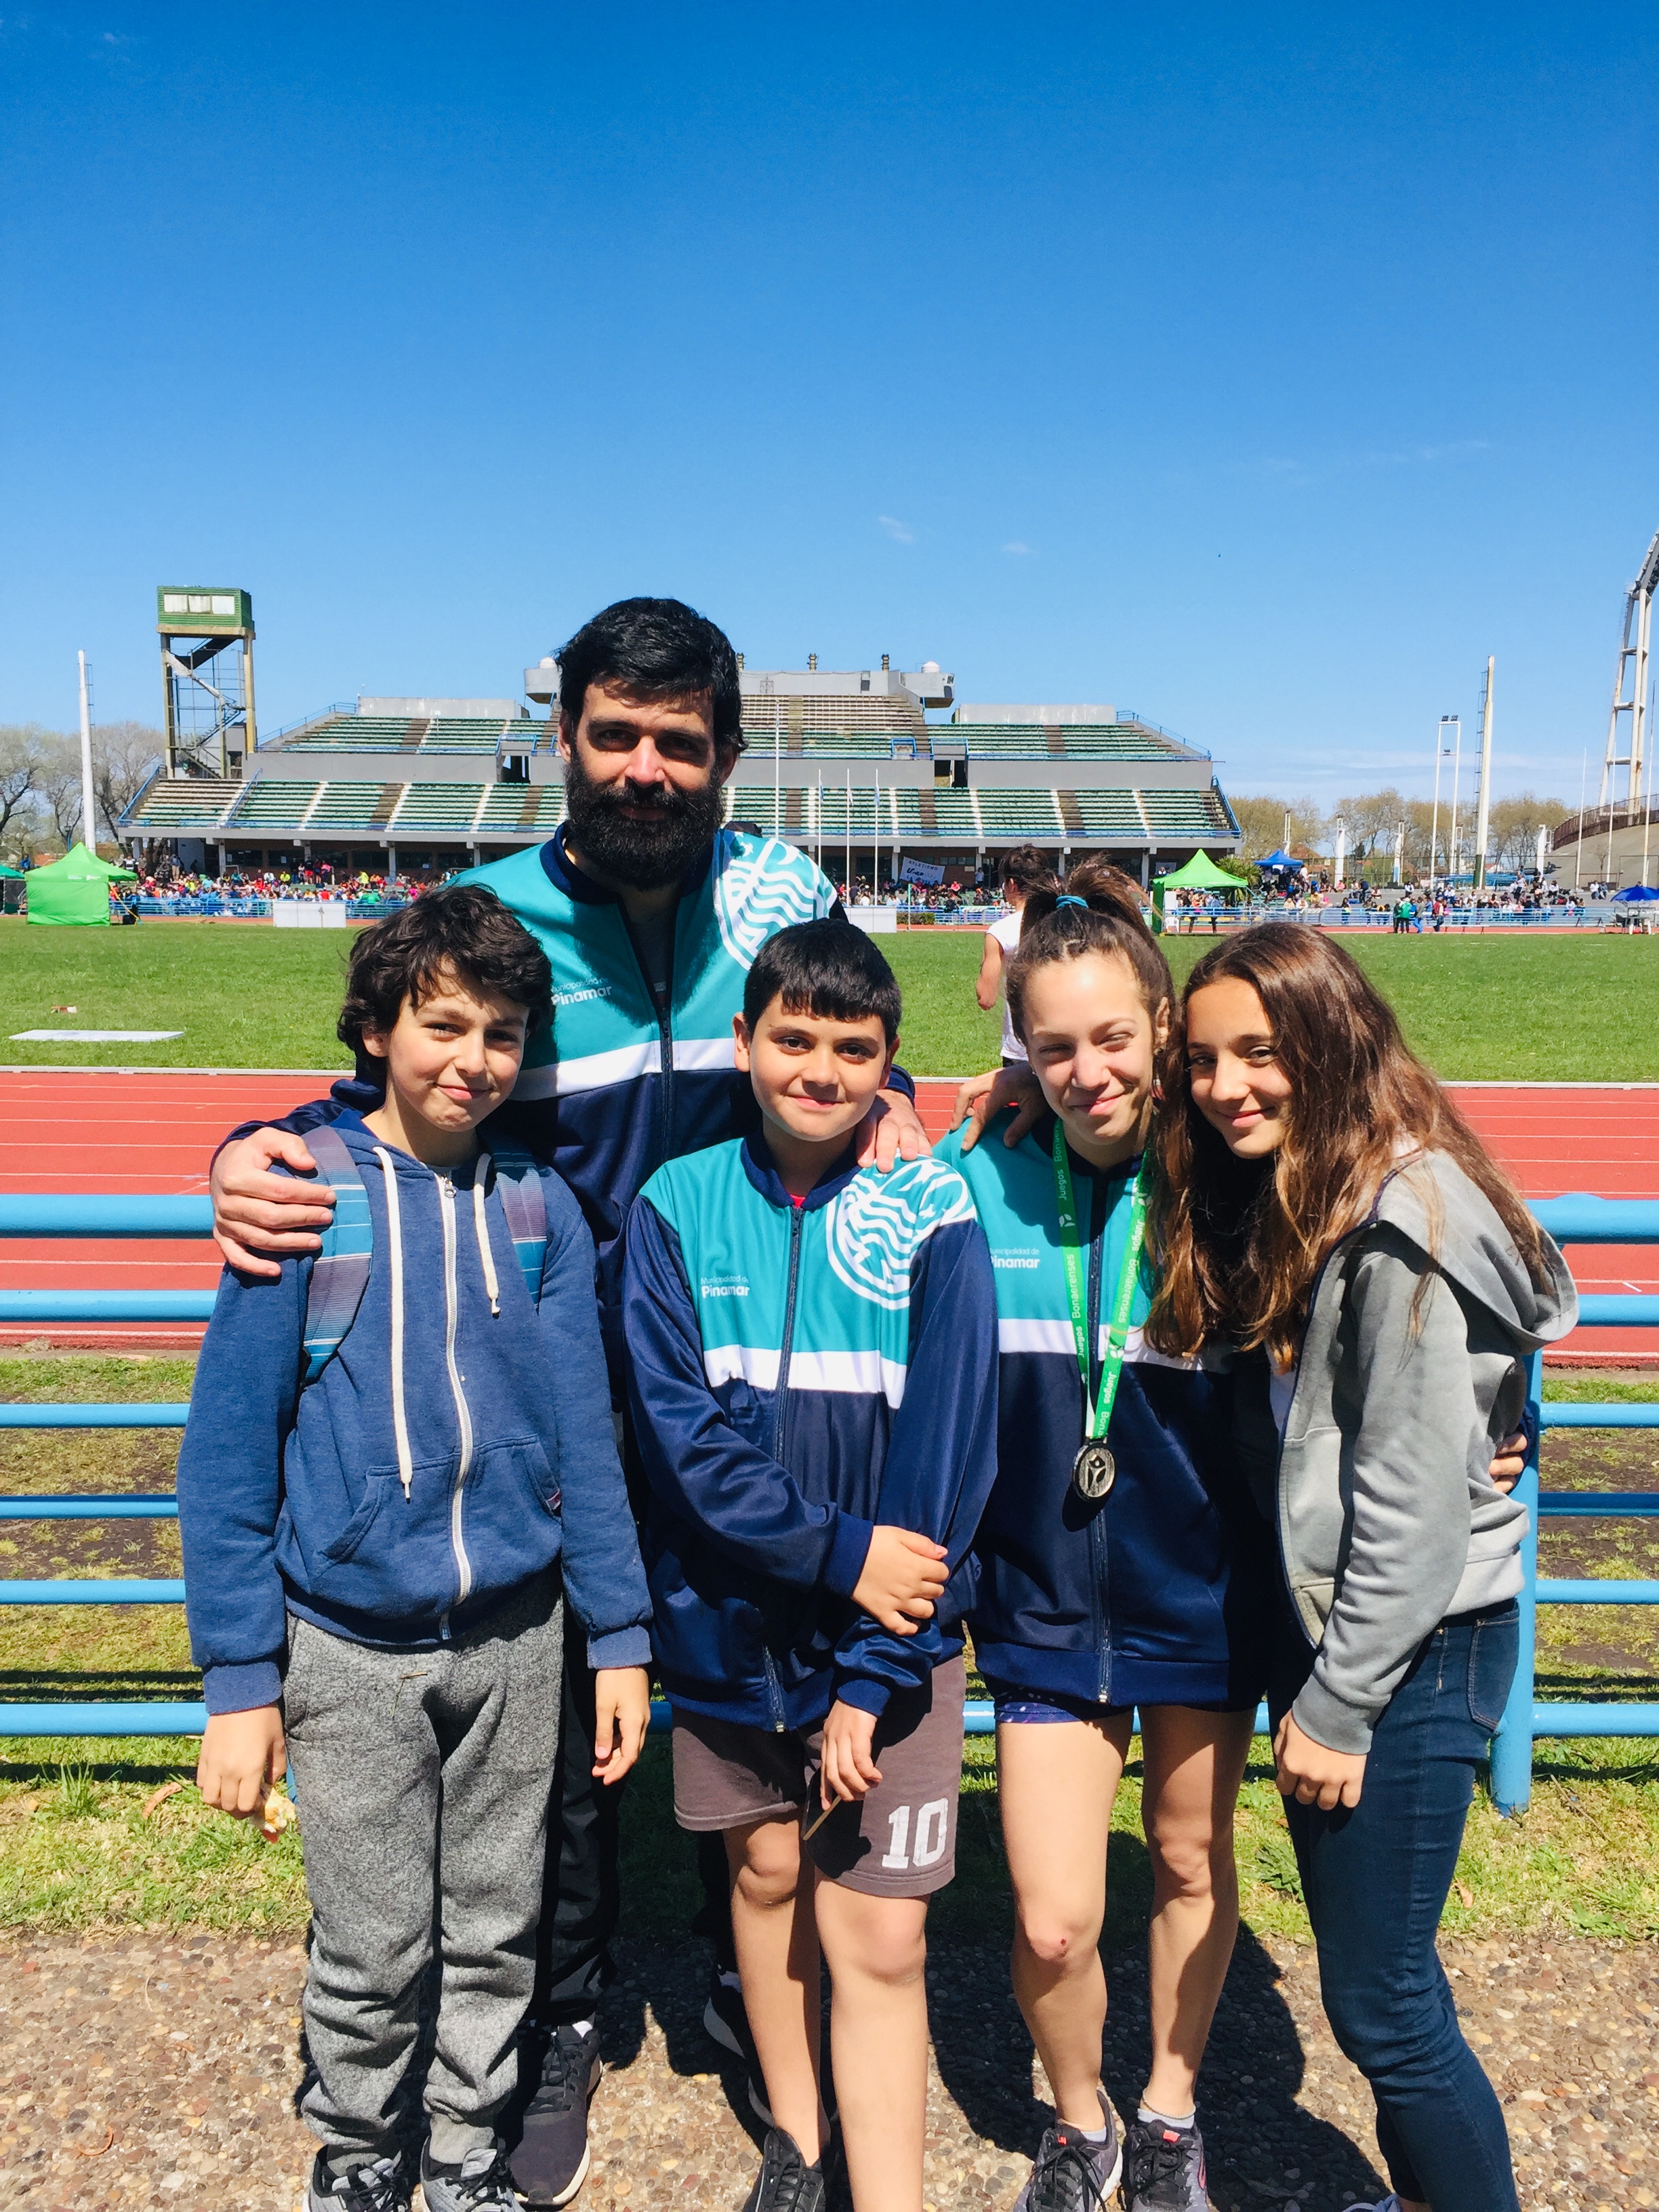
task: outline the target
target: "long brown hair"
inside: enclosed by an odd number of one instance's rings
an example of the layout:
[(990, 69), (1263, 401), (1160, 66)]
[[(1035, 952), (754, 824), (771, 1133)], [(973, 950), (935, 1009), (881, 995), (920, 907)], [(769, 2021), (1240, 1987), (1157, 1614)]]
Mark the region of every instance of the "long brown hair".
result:
[(1103, 861), (1085, 859), (1071, 870), (1061, 884), (1054, 881), (1030, 891), (1023, 911), (1021, 940), (1006, 969), (1006, 988), (1012, 1023), (1024, 1042), (1024, 994), (1030, 976), (1038, 967), (1097, 953), (1127, 961), (1155, 1029), (1160, 1006), (1174, 1011), (1175, 986), (1165, 957), (1143, 920), (1139, 889), (1127, 874)]
[(1160, 1169), (1152, 1206), (1160, 1281), (1145, 1334), (1159, 1350), (1191, 1354), (1209, 1337), (1227, 1336), (1246, 1348), (1264, 1346), (1282, 1367), (1293, 1355), (1317, 1271), (1334, 1245), (1366, 1218), (1387, 1176), (1409, 1152), (1445, 1152), (1491, 1201), (1536, 1283), (1545, 1281), (1540, 1233), (1519, 1194), (1431, 1073), (1407, 1046), (1395, 1016), (1350, 954), (1315, 927), (1266, 922), (1212, 947), (1195, 965), (1184, 988), (1183, 1010), (1204, 987), (1231, 979), (1249, 985), (1261, 999), (1279, 1066), (1292, 1085), (1285, 1142), (1261, 1162), (1238, 1162), (1192, 1100), (1184, 1042), (1173, 1038), (1163, 1074), (1165, 1104), (1153, 1134)]

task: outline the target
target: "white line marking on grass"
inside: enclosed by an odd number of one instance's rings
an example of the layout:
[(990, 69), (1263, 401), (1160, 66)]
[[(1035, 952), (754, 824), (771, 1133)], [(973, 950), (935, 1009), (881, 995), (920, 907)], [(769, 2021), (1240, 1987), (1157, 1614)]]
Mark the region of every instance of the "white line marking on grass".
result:
[(185, 1034), (180, 1030), (67, 1030), (42, 1028), (10, 1034), (10, 1041), (47, 1042), (153, 1042), (176, 1039)]

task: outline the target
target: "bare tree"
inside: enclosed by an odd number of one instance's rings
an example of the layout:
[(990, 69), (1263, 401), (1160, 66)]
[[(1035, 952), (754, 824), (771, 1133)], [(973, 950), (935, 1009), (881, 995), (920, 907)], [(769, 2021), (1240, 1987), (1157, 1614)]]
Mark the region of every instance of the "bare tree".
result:
[(33, 828), (35, 819), (42, 764), (55, 738), (38, 724), (0, 725), (0, 840), (14, 845)]
[(36, 787), (58, 840), (66, 852), (82, 831), (82, 797), (79, 736), (55, 732), (43, 742)]
[(164, 744), (162, 732), (131, 720), (94, 726), (91, 733), (95, 797), (103, 826), (110, 838), (118, 841), (120, 817), (137, 796), (160, 764)]
[(1538, 833), (1540, 828), (1553, 829), (1567, 811), (1559, 800), (1540, 798), (1528, 791), (1495, 801), (1489, 813), (1489, 832), (1492, 848), (1500, 864), (1518, 871), (1528, 869), (1535, 863)]
[(1245, 837), (1244, 856), (1253, 861), (1278, 848), (1285, 842), (1286, 816), (1290, 817), (1290, 843), (1312, 846), (1324, 833), (1325, 822), (1316, 803), (1308, 798), (1293, 803), (1268, 794), (1231, 799), (1230, 802)]

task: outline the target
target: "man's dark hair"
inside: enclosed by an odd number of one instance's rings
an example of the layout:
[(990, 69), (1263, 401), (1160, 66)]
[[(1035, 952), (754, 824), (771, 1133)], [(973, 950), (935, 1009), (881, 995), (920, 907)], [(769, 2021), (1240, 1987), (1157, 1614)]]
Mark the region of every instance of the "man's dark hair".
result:
[(878, 1016), (890, 1047), (898, 1035), (902, 1007), (900, 989), (890, 967), (866, 933), (844, 920), (826, 917), (786, 928), (764, 942), (747, 975), (744, 999), (744, 1019), (750, 1033), (765, 1009), (777, 998), (787, 1013), (850, 1022)]
[(588, 685), (608, 683), (635, 699), (658, 701), (708, 695), (716, 746), (735, 754), (744, 749), (738, 665), (734, 648), (719, 626), (676, 599), (634, 598), (613, 604), (589, 620), (556, 654), (560, 672), (560, 708), (574, 726), (580, 721)]
[(550, 963), (541, 946), (492, 891), (477, 884), (459, 884), (427, 892), (403, 910), (363, 930), (351, 949), (347, 990), (336, 1033), (362, 1057), (364, 1032), (385, 1035), (393, 1028), (406, 1000), (416, 1008), (453, 981), (474, 995), (496, 994), (528, 1009), (527, 1034), (552, 1018), (552, 980)]

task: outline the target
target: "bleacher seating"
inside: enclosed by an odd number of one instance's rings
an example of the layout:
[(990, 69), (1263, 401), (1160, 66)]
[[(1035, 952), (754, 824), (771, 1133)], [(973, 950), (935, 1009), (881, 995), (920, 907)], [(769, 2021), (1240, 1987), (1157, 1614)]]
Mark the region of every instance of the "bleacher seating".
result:
[(1127, 790), (1079, 791), (1067, 795), (1074, 801), (1084, 836), (1091, 839), (1141, 839), (1145, 833), (1133, 792)]
[[(411, 783), (395, 815), (394, 834), (400, 838), (418, 831), (439, 834), (465, 834), (470, 831), (483, 795), (483, 786), (473, 783)], [(518, 786), (520, 791), (531, 787)]]
[(245, 788), (242, 799), (229, 817), (229, 826), (237, 830), (253, 828), (277, 830), (297, 829), (319, 787), (318, 782), (261, 777)]
[(547, 838), (564, 817), (564, 789), (562, 781), (545, 785), (498, 783), (492, 786), (476, 832), (480, 840), (519, 833)]
[[(818, 795), (818, 834), (827, 840), (846, 837), (848, 821), (848, 793), (845, 785), (825, 785)], [(870, 839), (876, 826), (875, 792), (872, 786), (860, 787), (855, 783), (852, 788), (852, 834), (855, 841)], [(890, 834), (890, 823), (884, 817), (879, 825), (879, 833), (884, 838)]]
[(937, 790), (931, 795), (939, 835), (953, 842), (972, 846), (978, 842), (978, 834), (974, 817), (970, 793), (946, 787)]
[(898, 740), (901, 751), (927, 754), (927, 726), (921, 709), (906, 698), (882, 694), (854, 694), (815, 697), (781, 696), (775, 703), (765, 696), (744, 695), (741, 724), (749, 744), (748, 758), (757, 765), (774, 749), (775, 735), (781, 735), (781, 751), (787, 757), (821, 758), (888, 758)]
[(365, 830), (386, 822), (402, 789), (401, 785), (341, 781), (326, 782), (307, 827), (313, 832), (351, 829)]
[(1218, 791), (1213, 787), (1202, 790), (1143, 790), (1140, 795), (1153, 836), (1170, 842), (1190, 838), (1200, 842), (1218, 838), (1229, 838), (1237, 834), (1227, 808)]
[(510, 740), (514, 748), (528, 753), (547, 732), (546, 721), (525, 720), (503, 722), (494, 719), (434, 717), (422, 742), (421, 751), (433, 752), (494, 755), (503, 738)]
[(1000, 839), (1035, 836), (1048, 837), (1059, 834), (1062, 826), (1052, 790), (1047, 787), (1029, 789), (984, 787), (977, 791), (981, 817), (986, 836)]
[(316, 751), (393, 753), (414, 749), (408, 742), (410, 728), (409, 718), (402, 716), (375, 717), (336, 714), (283, 742), (283, 750), (307, 753)]
[(166, 778), (158, 775), (141, 794), (137, 806), (129, 817), (130, 824), (153, 836), (216, 827), (244, 788), (239, 782), (208, 777)]
[(949, 737), (961, 740), (969, 758), (1041, 760), (1052, 758), (1152, 761), (1200, 757), (1195, 750), (1139, 724), (952, 724), (948, 726)]

